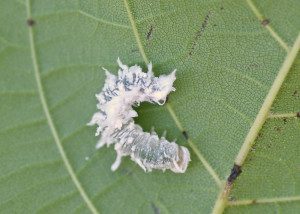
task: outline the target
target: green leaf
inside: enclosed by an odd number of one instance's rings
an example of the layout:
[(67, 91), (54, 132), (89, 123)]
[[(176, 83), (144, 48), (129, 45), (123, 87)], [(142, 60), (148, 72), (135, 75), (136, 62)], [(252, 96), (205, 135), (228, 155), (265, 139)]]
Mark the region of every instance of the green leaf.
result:
[[(300, 109), (299, 93), (299, 57), (294, 61), (299, 48), (300, 5), (298, 0), (258, 1), (162, 1), (42, 0), (13, 0), (0, 2), (0, 143), (0, 213), (211, 213), (220, 213), (224, 210), (229, 213), (262, 212), (271, 209), (294, 214), (299, 208), (300, 183), (299, 168), (299, 119), (294, 116)], [(168, 139), (177, 138), (177, 142), (188, 147), (192, 155), (192, 161), (185, 174), (157, 171), (145, 173), (127, 157), (116, 172), (111, 172), (110, 167), (116, 156), (112, 148), (95, 149), (96, 139), (94, 135), (95, 129), (85, 126), (96, 109), (95, 94), (102, 88), (105, 76), (101, 67), (117, 72), (117, 56), (126, 64), (138, 64), (145, 66), (151, 60), (156, 76), (177, 69), (176, 91), (171, 94), (168, 103), (163, 106), (145, 104), (138, 108), (139, 115), (137, 122), (147, 131), (154, 125), (160, 135), (166, 129)], [(243, 172), (234, 185), (224, 184), (235, 161), (241, 165)], [(184, 139), (183, 132), (187, 132), (188, 140)], [(278, 97), (273, 103), (279, 89)], [(256, 139), (260, 130), (261, 135)]]
[(300, 150), (299, 142), (300, 138), (300, 120), (292, 110), (300, 110), (298, 91), (299, 90), (300, 68), (300, 56), (299, 53), (294, 65), (275, 102), (272, 109), (272, 113), (266, 122), (248, 156), (244, 168), (244, 172), (237, 181), (230, 196), (232, 206), (228, 209), (226, 213), (252, 213), (256, 212), (261, 213), (297, 213), (300, 208), (299, 200), (300, 178), (300, 158), (299, 154)]

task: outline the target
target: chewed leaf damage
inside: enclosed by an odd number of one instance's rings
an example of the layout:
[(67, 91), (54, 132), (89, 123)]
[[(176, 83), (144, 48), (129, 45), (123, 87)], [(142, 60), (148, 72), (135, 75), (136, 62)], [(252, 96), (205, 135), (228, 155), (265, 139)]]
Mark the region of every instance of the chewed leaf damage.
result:
[(105, 145), (109, 146), (113, 144), (118, 157), (111, 167), (114, 172), (119, 167), (123, 156), (130, 156), (132, 160), (136, 162), (144, 171), (150, 171), (153, 169), (159, 169), (164, 170), (169, 169), (176, 173), (184, 173), (190, 160), (190, 154), (187, 148), (178, 145), (174, 142), (170, 142), (163, 137), (159, 138), (157, 134), (153, 131), (150, 133), (144, 132), (140, 126), (134, 123), (133, 118), (138, 116), (137, 112), (133, 109), (133, 105), (138, 105), (142, 102), (156, 103), (162, 105), (165, 103), (167, 96), (171, 91), (176, 91), (172, 84), (175, 80), (175, 70), (168, 75), (162, 75), (156, 78), (152, 71), (152, 63), (148, 64), (148, 69), (147, 73), (143, 72), (141, 68), (136, 65), (129, 67), (125, 65), (118, 59), (118, 64), (120, 68), (117, 76), (110, 73), (108, 70), (104, 69), (106, 73), (106, 79), (105, 84), (102, 90), (96, 97), (99, 103), (97, 104), (98, 112), (95, 113), (88, 125), (98, 125), (96, 136), (102, 134), (95, 148), (100, 148)]

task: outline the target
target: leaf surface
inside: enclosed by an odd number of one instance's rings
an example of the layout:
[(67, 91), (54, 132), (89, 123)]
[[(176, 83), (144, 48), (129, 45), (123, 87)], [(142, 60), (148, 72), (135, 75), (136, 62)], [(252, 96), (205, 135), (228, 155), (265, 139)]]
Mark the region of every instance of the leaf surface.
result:
[[(112, 1), (90, 0), (83, 1), (61, 0), (13, 0), (0, 2), (0, 143), (0, 213), (7, 213), (211, 213), (218, 202), (218, 196), (248, 133), (291, 50), (298, 51), (296, 41), (300, 27), (299, 0), (261, 1), (128, 1)], [(110, 172), (110, 166), (116, 157), (112, 147), (95, 151), (95, 128), (85, 127), (96, 108), (96, 100), (94, 94), (101, 90), (105, 77), (102, 67), (117, 72), (117, 56), (128, 65), (141, 64), (144, 68), (147, 62), (153, 62), (155, 75), (159, 75), (177, 69), (176, 91), (171, 94), (168, 103), (163, 106), (145, 104), (138, 108), (139, 115), (137, 122), (148, 132), (153, 125), (161, 135), (165, 129), (169, 140), (177, 138), (177, 142), (188, 147), (192, 154), (192, 161), (186, 173), (178, 174), (156, 171), (147, 174), (126, 157), (117, 172)], [(262, 137), (255, 141), (255, 152), (250, 153), (243, 168), (243, 173), (230, 193), (235, 201), (282, 197), (299, 197), (299, 125), (299, 119), (291, 115), (283, 125), (283, 119), (269, 119), (261, 131)], [(300, 79), (298, 61), (291, 60), (294, 64), (271, 110), (272, 114), (296, 113), (300, 108), (298, 92)], [(225, 212), (240, 212), (243, 208), (248, 212), (272, 204), (234, 206), (231, 201), (225, 203), (220, 212), (228, 206)], [(266, 169), (271, 175), (285, 168), (286, 162), (293, 170), (288, 173), (282, 172), (283, 180), (275, 176), (259, 177)], [(281, 209), (293, 211), (299, 206), (299, 200), (283, 204)], [(268, 158), (269, 150), (278, 164), (272, 164), (273, 159)], [(183, 132), (187, 133), (189, 140), (184, 139)]]

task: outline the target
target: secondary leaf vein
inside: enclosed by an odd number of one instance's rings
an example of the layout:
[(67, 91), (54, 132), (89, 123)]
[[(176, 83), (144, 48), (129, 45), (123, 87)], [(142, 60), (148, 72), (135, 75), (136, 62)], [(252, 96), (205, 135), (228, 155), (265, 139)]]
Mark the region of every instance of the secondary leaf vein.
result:
[(275, 203), (283, 202), (287, 202), (300, 201), (300, 196), (294, 196), (290, 197), (284, 197), (270, 198), (254, 199), (242, 200), (232, 201), (228, 202), (228, 205), (231, 206), (251, 205), (258, 204)]
[[(139, 50), (145, 63), (148, 65), (149, 61), (147, 57), (138, 32), (134, 18), (131, 11), (127, 0), (124, 0), (124, 4), (132, 27), (133, 33), (135, 37), (138, 47)], [(213, 178), (219, 187), (223, 183), (215, 171), (201, 153), (191, 140), (188, 140), (188, 143), (197, 156), (204, 166), (205, 168)], [(181, 132), (184, 131), (184, 130), (179, 120), (170, 104), (166, 104), (167, 109), (169, 112), (176, 125)]]
[(297, 117), (298, 112), (291, 112), (289, 113), (275, 113), (277, 114), (273, 113), (270, 113), (268, 117), (269, 119), (278, 118), (288, 118)]
[[(283, 48), (288, 52), (289, 50), (289, 48), (287, 44), (274, 30), (271, 26), (267, 25), (264, 27), (269, 31), (271, 35), (280, 45)], [(247, 4), (248, 4), (252, 11), (261, 22), (264, 20), (263, 16), (255, 5), (252, 0), (247, 0)]]
[(80, 14), (96, 21), (99, 22), (109, 25), (111, 25), (117, 27), (123, 28), (130, 29), (130, 26), (125, 25), (113, 22), (108, 21), (103, 19), (98, 18), (92, 15), (81, 10), (78, 11), (79, 13)]

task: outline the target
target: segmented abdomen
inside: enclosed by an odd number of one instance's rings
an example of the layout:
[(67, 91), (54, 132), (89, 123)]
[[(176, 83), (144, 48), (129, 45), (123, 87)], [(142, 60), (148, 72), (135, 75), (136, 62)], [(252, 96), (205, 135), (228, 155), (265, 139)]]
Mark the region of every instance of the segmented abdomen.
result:
[(155, 132), (147, 133), (148, 132), (143, 132), (141, 127), (135, 124), (131, 123), (129, 125), (125, 125), (120, 131), (116, 132), (113, 136), (117, 143), (115, 145), (115, 149), (117, 152), (118, 157), (113, 167), (118, 167), (120, 158), (123, 156), (131, 156), (132, 160), (139, 164), (145, 171), (150, 171), (153, 169), (170, 169), (175, 172), (180, 173), (185, 171), (190, 160), (189, 154), (188, 150), (184, 147), (178, 145), (174, 142), (169, 142), (163, 137), (159, 138)]

